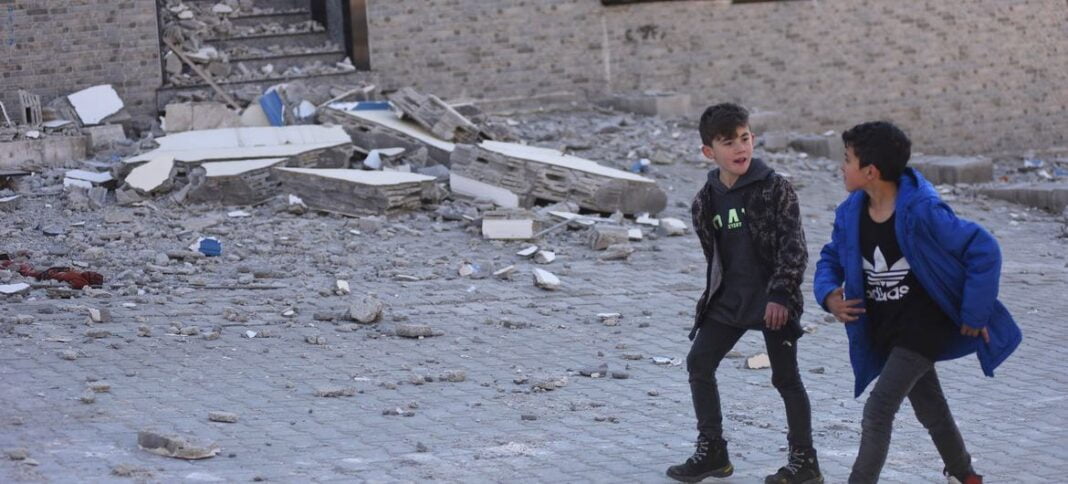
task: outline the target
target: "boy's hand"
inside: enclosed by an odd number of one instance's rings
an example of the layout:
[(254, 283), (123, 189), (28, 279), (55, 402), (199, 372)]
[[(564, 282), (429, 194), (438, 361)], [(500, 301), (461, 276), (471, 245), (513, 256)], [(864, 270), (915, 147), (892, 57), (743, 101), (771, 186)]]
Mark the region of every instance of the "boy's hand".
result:
[(855, 321), (858, 315), (864, 313), (865, 309), (859, 307), (862, 303), (860, 299), (844, 300), (844, 289), (840, 287), (830, 293), (827, 297), (825, 304), (828, 309), (840, 322), (847, 323)]
[(961, 329), (961, 334), (972, 337), (977, 337), (981, 335), (985, 343), (989, 343), (990, 340), (987, 328), (977, 329), (964, 324), (962, 324)]
[(764, 320), (767, 328), (771, 330), (778, 330), (784, 326), (788, 319), (788, 311), (786, 307), (780, 304), (773, 302), (768, 302), (765, 313)]

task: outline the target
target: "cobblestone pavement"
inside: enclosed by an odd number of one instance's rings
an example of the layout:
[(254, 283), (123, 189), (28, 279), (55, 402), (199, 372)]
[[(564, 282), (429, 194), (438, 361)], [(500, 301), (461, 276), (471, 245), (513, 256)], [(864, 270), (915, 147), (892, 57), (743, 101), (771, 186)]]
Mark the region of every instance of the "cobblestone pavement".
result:
[[(690, 455), (695, 426), (684, 364), (655, 364), (654, 357), (684, 360), (694, 302), (703, 287), (704, 262), (695, 237), (645, 238), (628, 262), (600, 262), (579, 231), (554, 234), (544, 243), (560, 257), (547, 267), (563, 280), (563, 289), (551, 293), (532, 286), (529, 261), (512, 255), (525, 244), (483, 241), (459, 222), (437, 222), (424, 215), (394, 219), (380, 232), (353, 234), (357, 221), (336, 216), (273, 214), (269, 205), (251, 209), (254, 217), (229, 219), (204, 231), (222, 237), (225, 257), (170, 263), (168, 271), (145, 271), (161, 251), (184, 248), (191, 232), (181, 227), (191, 219), (227, 211), (112, 207), (96, 212), (68, 212), (59, 197), (34, 198), (2, 228), (4, 251), (29, 247), (53, 261), (83, 261), (108, 273), (107, 293), (59, 300), (36, 288), (28, 297), (3, 300), (4, 325), (0, 337), (0, 449), (25, 449), (28, 459), (0, 458), (0, 482), (196, 482), (265, 480), (269, 482), (665, 482), (664, 469)], [(991, 482), (1055, 482), (1068, 473), (1068, 369), (1066, 239), (1061, 238), (1063, 219), (957, 190), (946, 194), (960, 213), (989, 227), (1001, 242), (1005, 259), (1001, 295), (1025, 332), (1024, 343), (993, 379), (983, 377), (974, 356), (938, 365), (942, 381), (978, 470)], [(803, 323), (814, 330), (800, 341), (800, 364), (813, 405), (815, 439), (828, 482), (844, 482), (857, 449), (863, 398), (854, 400), (844, 330), (810, 302)], [(721, 482), (758, 482), (785, 462), (785, 416), (767, 370), (745, 370), (743, 358), (726, 359), (719, 372), (728, 440), (737, 473)], [(845, 196), (831, 164), (786, 157), (774, 164), (799, 185), (812, 262), (829, 235), (833, 206)], [(899, 415), (883, 482), (943, 482), (940, 458), (906, 403)], [(137, 432), (147, 427), (219, 445), (219, 456), (199, 461), (172, 460), (137, 449)], [(671, 197), (667, 214), (689, 221), (687, 203), (704, 180), (704, 167), (685, 160), (656, 172)], [(354, 327), (344, 320), (326, 321), (368, 293), (387, 304), (382, 322)], [(514, 280), (460, 278), (455, 270), (465, 258), (519, 266)], [(391, 334), (396, 324), (430, 324), (441, 336), (407, 340)], [(764, 351), (759, 333), (750, 333), (736, 346), (740, 357)], [(628, 378), (580, 376), (580, 370), (603, 364)], [(67, 235), (47, 239), (36, 225), (64, 223)], [(89, 307), (110, 309), (111, 322), (87, 323)], [(111, 391), (93, 394), (94, 404), (82, 401), (91, 382), (108, 382)], [(337, 278), (349, 280), (354, 294), (341, 297), (330, 292)], [(235, 412), (237, 423), (209, 422), (211, 411)], [(168, 334), (173, 323), (199, 327), (199, 335)], [(352, 396), (317, 397), (317, 390), (354, 388)], [(621, 312), (618, 326), (601, 324), (597, 313)], [(462, 382), (439, 378), (453, 371), (466, 372)], [(567, 382), (553, 391), (534, 391), (536, 385)], [(86, 336), (97, 329), (111, 333), (104, 338)], [(138, 337), (139, 325), (148, 326), (151, 336)], [(216, 339), (204, 336), (217, 327), (222, 330)]]

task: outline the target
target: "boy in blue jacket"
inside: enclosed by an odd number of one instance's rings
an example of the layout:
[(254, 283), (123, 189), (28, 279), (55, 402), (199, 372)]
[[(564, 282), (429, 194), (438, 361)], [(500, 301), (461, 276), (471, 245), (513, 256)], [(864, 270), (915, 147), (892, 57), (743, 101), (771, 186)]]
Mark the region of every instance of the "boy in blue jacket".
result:
[(842, 170), (849, 197), (837, 208), (831, 242), (824, 246), (817, 266), (814, 285), (818, 303), (846, 325), (857, 396), (878, 376), (864, 408), (860, 449), (849, 479), (849, 483), (876, 483), (888, 453), (893, 419), (905, 397), (909, 398), (919, 421), (929, 432), (943, 460), (951, 483), (978, 484), (983, 480), (972, 468), (970, 457), (946, 401), (933, 363), (975, 353), (985, 374), (993, 377), (993, 370), (1011, 354), (1021, 341), (1021, 332), (1004, 306), (997, 299), (1001, 259), (996, 240), (977, 224), (957, 217), (920, 173), (906, 166), (910, 156), (911, 141), (898, 127), (886, 122), (869, 122), (854, 127), (842, 134), (847, 154)]

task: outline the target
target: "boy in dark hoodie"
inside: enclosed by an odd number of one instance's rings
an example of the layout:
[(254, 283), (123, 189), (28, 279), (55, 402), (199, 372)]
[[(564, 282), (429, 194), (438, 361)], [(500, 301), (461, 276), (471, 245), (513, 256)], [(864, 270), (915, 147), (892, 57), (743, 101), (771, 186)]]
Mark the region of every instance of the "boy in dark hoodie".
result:
[(997, 241), (977, 224), (957, 217), (920, 173), (907, 166), (912, 145), (905, 133), (889, 122), (861, 123), (842, 134), (847, 153), (842, 168), (845, 187), (852, 194), (837, 208), (831, 241), (822, 249), (815, 276), (815, 295), (822, 306), (847, 325), (850, 357), (856, 380), (856, 398), (878, 376), (864, 408), (860, 448), (848, 483), (876, 483), (887, 455), (894, 416), (907, 396), (919, 421), (927, 429), (945, 464), (950, 483), (982, 484), (982, 477), (976, 474), (935, 372), (935, 362), (976, 353), (987, 376), (1015, 350), (1022, 338), (1020, 330), (997, 298), (1001, 259)]
[(694, 454), (685, 463), (668, 468), (667, 476), (683, 482), (697, 482), (708, 477), (726, 477), (733, 473), (722, 429), (721, 407), (715, 373), (721, 361), (747, 330), (762, 330), (772, 369), (772, 382), (785, 403), (790, 451), (787, 465), (765, 479), (765, 483), (823, 483), (812, 439), (810, 403), (797, 364), (797, 340), (803, 333), (799, 322), (804, 303), (800, 288), (807, 262), (807, 251), (796, 194), (788, 181), (758, 159), (752, 159), (754, 139), (749, 127), (748, 111), (734, 104), (726, 103), (707, 108), (699, 124), (703, 155), (717, 164), (692, 204), (693, 223), (707, 260), (706, 288), (697, 305), (694, 327), (689, 336), (693, 343), (686, 362), (699, 433)]

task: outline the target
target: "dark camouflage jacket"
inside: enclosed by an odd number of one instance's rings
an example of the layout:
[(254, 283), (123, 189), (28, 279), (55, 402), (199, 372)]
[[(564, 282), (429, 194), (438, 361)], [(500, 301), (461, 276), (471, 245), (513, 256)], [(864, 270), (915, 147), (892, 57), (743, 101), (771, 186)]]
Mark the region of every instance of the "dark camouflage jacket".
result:
[[(759, 259), (772, 275), (767, 284), (768, 300), (784, 305), (789, 311), (791, 324), (797, 325), (803, 310), (803, 299), (801, 287), (808, 259), (807, 247), (801, 221), (798, 199), (792, 185), (779, 174), (773, 174), (767, 179), (760, 182), (760, 186), (746, 194), (744, 206), (752, 240)], [(699, 239), (708, 264), (706, 272), (706, 288), (697, 304), (694, 327), (690, 334), (690, 340), (694, 338), (713, 294), (717, 291), (722, 280), (722, 266), (716, 243), (712, 221), (715, 201), (714, 188), (707, 182), (695, 197), (691, 208), (694, 229)]]

